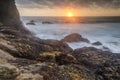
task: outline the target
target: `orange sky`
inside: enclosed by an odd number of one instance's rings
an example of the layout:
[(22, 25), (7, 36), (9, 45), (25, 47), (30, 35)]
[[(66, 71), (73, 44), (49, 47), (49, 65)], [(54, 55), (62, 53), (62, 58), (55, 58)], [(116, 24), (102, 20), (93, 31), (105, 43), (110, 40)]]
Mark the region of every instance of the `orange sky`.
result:
[(76, 16), (120, 16), (120, 9), (109, 9), (97, 8), (93, 9), (95, 8), (89, 8), (75, 9), (70, 9), (72, 10), (66, 9), (61, 9), (55, 8), (57, 9), (52, 9), (46, 8), (46, 9), (32, 8), (34, 9), (26, 8), (22, 8), (18, 7), (18, 9), (20, 13), (21, 16), (66, 16), (67, 12), (69, 12), (69, 11), (73, 13), (75, 17)]

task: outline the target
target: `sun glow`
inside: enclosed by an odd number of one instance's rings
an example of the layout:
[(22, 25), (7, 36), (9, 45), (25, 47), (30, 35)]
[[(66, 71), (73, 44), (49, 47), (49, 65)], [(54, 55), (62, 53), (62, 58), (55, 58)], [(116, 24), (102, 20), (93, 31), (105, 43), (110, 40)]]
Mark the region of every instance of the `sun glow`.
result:
[(68, 12), (67, 15), (69, 17), (73, 17), (74, 16), (72, 12)]

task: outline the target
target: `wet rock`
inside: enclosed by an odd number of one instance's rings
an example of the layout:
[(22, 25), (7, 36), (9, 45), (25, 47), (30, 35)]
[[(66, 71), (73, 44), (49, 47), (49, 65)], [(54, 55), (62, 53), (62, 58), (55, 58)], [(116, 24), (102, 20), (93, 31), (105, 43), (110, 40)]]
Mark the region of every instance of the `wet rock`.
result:
[(103, 50), (108, 51), (112, 51), (107, 47), (103, 46)]
[(43, 21), (42, 24), (54, 24), (51, 22), (47, 21)]
[(26, 23), (26, 25), (35, 25), (35, 21), (33, 20), (29, 21), (31, 22)]
[(97, 46), (103, 45), (102, 44), (102, 43), (98, 41), (91, 44)]
[(60, 41), (67, 42), (85, 42), (89, 43), (89, 40), (85, 38), (84, 38), (80, 35), (78, 33), (74, 33), (72, 34), (71, 34), (67, 36), (63, 39)]

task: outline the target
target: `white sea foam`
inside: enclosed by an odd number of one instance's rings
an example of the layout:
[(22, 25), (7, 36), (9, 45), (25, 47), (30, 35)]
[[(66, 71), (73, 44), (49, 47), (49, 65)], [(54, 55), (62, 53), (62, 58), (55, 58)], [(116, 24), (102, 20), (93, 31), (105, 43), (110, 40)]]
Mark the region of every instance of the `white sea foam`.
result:
[[(36, 22), (36, 25), (26, 25), (26, 26), (31, 32), (35, 33), (35, 37), (36, 36), (43, 39), (55, 39), (59, 40), (63, 39), (66, 35), (68, 35), (72, 33), (78, 33), (82, 35), (84, 37), (88, 39), (89, 39), (91, 43), (72, 43), (68, 43), (70, 47), (72, 47), (74, 49), (84, 47), (95, 47), (99, 49), (106, 50), (110, 50), (112, 52), (116, 53), (120, 53), (120, 23), (102, 23), (96, 24), (98, 23), (94, 24), (56, 24), (58, 23), (54, 24), (42, 24), (38, 22)], [(90, 44), (97, 41), (99, 41), (104, 45), (100, 46), (92, 46), (94, 45)], [(28, 22), (30, 20), (24, 19), (24, 23)], [(110, 49), (107, 49), (108, 48)]]

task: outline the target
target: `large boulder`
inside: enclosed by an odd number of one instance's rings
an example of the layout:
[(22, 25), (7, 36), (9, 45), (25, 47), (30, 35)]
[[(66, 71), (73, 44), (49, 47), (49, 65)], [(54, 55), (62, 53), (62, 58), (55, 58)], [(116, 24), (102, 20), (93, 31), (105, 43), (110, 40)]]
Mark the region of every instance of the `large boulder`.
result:
[(60, 41), (67, 42), (85, 42), (89, 43), (89, 40), (85, 38), (83, 38), (80, 34), (76, 33), (72, 33), (74, 34), (71, 34), (67, 36), (63, 39)]

